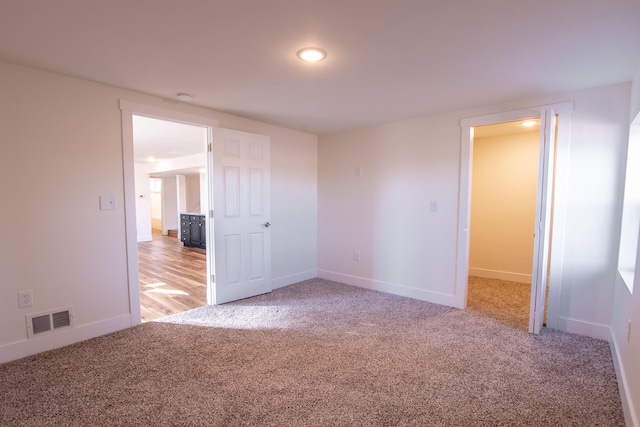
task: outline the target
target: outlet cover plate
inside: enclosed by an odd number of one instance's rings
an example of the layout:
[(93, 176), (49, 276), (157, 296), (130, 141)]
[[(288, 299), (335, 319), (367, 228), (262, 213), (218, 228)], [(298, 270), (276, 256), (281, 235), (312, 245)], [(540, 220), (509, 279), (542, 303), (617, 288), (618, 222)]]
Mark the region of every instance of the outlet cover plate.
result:
[(18, 292), (18, 304), (19, 308), (22, 308), (29, 307), (33, 306), (33, 294), (31, 290), (26, 290), (28, 291), (22, 291)]

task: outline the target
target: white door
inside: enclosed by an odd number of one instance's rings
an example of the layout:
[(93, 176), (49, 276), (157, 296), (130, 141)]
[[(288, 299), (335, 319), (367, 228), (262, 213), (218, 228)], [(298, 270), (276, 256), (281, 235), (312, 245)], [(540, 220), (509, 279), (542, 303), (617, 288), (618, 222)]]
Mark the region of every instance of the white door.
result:
[(272, 291), (271, 282), (270, 194), (270, 138), (267, 136), (213, 127), (212, 150), (209, 154), (210, 170), (214, 171), (210, 176), (209, 189), (213, 201), (212, 226), (209, 236), (213, 235), (214, 246), (213, 255), (209, 257), (213, 293), (212, 302), (216, 305)]
[(532, 284), (530, 310), (529, 333), (540, 334), (544, 319), (545, 304), (548, 272), (553, 184), (554, 178), (554, 162), (556, 119), (556, 113), (550, 108), (544, 110), (541, 116), (541, 136), (539, 164), (542, 165), (538, 178), (537, 204), (536, 215), (532, 277)]

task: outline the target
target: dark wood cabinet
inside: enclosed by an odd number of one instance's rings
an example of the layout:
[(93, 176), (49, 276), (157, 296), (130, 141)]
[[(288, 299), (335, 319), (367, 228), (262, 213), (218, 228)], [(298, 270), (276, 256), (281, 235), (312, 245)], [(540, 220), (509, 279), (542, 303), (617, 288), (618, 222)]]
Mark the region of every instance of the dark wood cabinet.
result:
[(205, 215), (197, 214), (180, 214), (181, 228), (181, 240), (185, 246), (190, 247), (206, 248), (206, 232)]

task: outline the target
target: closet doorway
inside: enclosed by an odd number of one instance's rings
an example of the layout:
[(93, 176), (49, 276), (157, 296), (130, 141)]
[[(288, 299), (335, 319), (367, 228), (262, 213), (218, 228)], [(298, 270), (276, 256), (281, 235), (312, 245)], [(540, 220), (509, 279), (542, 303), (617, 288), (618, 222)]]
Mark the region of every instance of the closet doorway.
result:
[[(558, 327), (559, 319), (559, 308), (562, 279), (562, 260), (564, 252), (564, 229), (566, 206), (566, 191), (568, 183), (569, 150), (572, 104), (570, 102), (469, 118), (461, 120), (461, 145), (457, 268), (456, 277), (456, 299), (458, 308), (466, 308), (469, 287), (471, 228), (473, 173), (473, 159), (475, 136), (475, 129), (487, 125), (511, 122), (521, 122), (536, 118), (540, 121), (535, 221), (531, 233), (533, 237), (533, 250), (528, 329), (530, 333), (539, 334), (544, 323), (552, 327)], [(546, 307), (548, 293), (548, 312)]]
[(475, 127), (472, 164), (468, 296), (468, 306), (478, 310), (504, 323), (519, 329), (528, 330), (529, 319), (536, 210), (540, 140), (540, 118), (529, 119)]

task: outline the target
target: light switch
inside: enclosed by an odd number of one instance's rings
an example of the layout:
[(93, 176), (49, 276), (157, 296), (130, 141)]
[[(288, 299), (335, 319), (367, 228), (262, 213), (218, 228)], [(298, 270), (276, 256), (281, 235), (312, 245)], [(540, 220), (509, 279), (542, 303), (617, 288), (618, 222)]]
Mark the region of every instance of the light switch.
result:
[(100, 196), (100, 210), (115, 210), (116, 208), (116, 203), (115, 196)]

